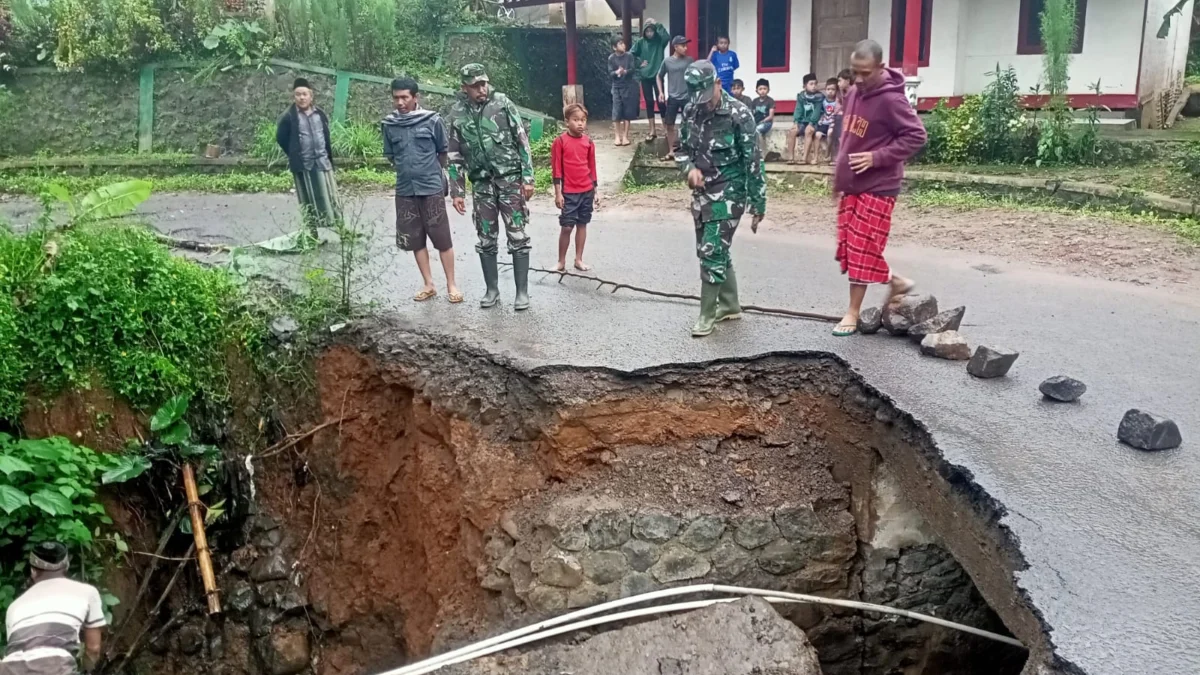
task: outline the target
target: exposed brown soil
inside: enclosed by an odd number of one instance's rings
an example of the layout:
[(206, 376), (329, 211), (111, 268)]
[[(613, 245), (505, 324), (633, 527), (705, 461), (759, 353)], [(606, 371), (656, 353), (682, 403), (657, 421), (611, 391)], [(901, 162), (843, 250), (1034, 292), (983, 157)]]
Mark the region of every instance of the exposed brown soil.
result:
[[(736, 514), (742, 508), (772, 508), (789, 500), (852, 513), (862, 540), (872, 528), (870, 481), (877, 461), (918, 461), (912, 446), (922, 434), (858, 385), (842, 366), (828, 359), (761, 361), (701, 367), (666, 367), (632, 377), (582, 369), (546, 369), (523, 375), (486, 355), (394, 329), (369, 355), (350, 347), (334, 347), (321, 358), (316, 371), (324, 419), (351, 418), (318, 434), (309, 447), (267, 461), (259, 477), (260, 499), (290, 533), (316, 612), (329, 621), (331, 631), (320, 660), (320, 673), (360, 673), (393, 666), (504, 625), (512, 608), (480, 586), (486, 533), (521, 525), (505, 521), (511, 513), (574, 494), (622, 500), (647, 507), (684, 508), (701, 503)], [(1032, 645), (1042, 641), (1039, 623), (1022, 603), (1013, 601), (1012, 572), (1022, 565), (1001, 533), (991, 527), (990, 503), (954, 490), (930, 490), (930, 474), (913, 469), (904, 486), (927, 495), (915, 497), (919, 507), (950, 508), (953, 514), (978, 513), (978, 527), (953, 527), (947, 545), (973, 552), (968, 570), (1013, 631)], [(854, 644), (863, 629), (853, 615), (826, 625), (813, 644)], [(844, 573), (832, 594), (856, 598), (860, 582)], [(890, 443), (874, 440), (895, 430)]]
[[(891, 241), (948, 250), (964, 251), (1050, 267), (1056, 271), (1077, 275), (1144, 284), (1190, 285), (1200, 281), (1200, 248), (1173, 234), (1144, 225), (1121, 222), (1083, 213), (1077, 214), (1012, 210), (1000, 208), (964, 209), (945, 207), (919, 208), (906, 205), (902, 196), (896, 211)], [(808, 234), (832, 234), (836, 223), (830, 200), (796, 193), (770, 196), (768, 217), (763, 227)], [(685, 213), (690, 200), (685, 190), (660, 190), (613, 196), (609, 205), (660, 211), (666, 207)]]
[(37, 438), (55, 435), (68, 437), (74, 442), (99, 451), (115, 451), (124, 447), (129, 438), (146, 438), (146, 417), (136, 413), (127, 402), (101, 386), (94, 384), (89, 388), (68, 390), (52, 398), (45, 398), (29, 395), (21, 421), (27, 436)]

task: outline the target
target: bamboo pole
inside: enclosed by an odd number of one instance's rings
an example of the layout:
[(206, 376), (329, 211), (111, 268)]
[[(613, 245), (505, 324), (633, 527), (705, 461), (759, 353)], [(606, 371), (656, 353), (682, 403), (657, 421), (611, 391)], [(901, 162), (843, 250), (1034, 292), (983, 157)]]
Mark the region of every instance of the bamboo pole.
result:
[(183, 478), (185, 490), (195, 543), (195, 550), (206, 595), (209, 615), (221, 612), (220, 601), (209, 549), (207, 543), (204, 527), (204, 518), (202, 514), (203, 505), (200, 501), (193, 467), (186, 461), (183, 465)]

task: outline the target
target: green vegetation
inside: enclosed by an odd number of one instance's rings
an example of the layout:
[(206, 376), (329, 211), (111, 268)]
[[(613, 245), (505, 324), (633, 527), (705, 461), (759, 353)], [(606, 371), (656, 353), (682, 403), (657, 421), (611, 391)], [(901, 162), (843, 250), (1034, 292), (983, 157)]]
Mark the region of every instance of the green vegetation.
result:
[(1083, 213), (1117, 221), (1148, 225), (1173, 233), (1195, 244), (1200, 244), (1200, 221), (1193, 218), (1169, 218), (1143, 212), (1129, 206), (1088, 204), (1077, 206), (1064, 203), (1049, 196), (1011, 195), (999, 195), (970, 190), (935, 187), (918, 187), (905, 193), (905, 204), (914, 207), (937, 207), (967, 210), (986, 208), (1001, 208), (1019, 211), (1066, 213)]
[(383, 143), (380, 126), (375, 124), (349, 123), (335, 122), (330, 127), (330, 138), (334, 157), (363, 160), (382, 156)]
[[(80, 198), (66, 227), (56, 227), (50, 195), (44, 196), (44, 214), (28, 233), (0, 230), (0, 420), (18, 420), (29, 384), (48, 394), (66, 387), (88, 388), (95, 379), (136, 406), (149, 408), (178, 393), (204, 391), (220, 401), (225, 395), (224, 351), (241, 337), (243, 311), (239, 309), (240, 291), (225, 272), (203, 268), (171, 255), (150, 233), (140, 227), (96, 221), (86, 215), (112, 217), (132, 201), (128, 194), (112, 198), (114, 190), (100, 190)], [(51, 189), (62, 194), (68, 190), (57, 185)], [(83, 212), (88, 204), (101, 204)]]
[[(87, 581), (100, 581), (103, 564), (128, 551), (128, 546), (118, 533), (109, 530), (112, 523), (98, 497), (98, 489), (103, 484), (122, 483), (138, 476), (149, 468), (149, 461), (137, 453), (101, 454), (58, 437), (35, 440), (14, 438), (8, 434), (0, 433), (0, 521), (0, 558), (9, 563), (0, 567), (0, 611), (4, 611), (26, 584), (28, 569), (26, 561), (29, 551), (41, 541), (56, 540), (67, 546), (76, 562), (76, 568)], [(116, 605), (116, 598), (105, 593), (106, 606)]]
[(5, 49), (20, 66), (52, 62), (64, 69), (127, 69), (153, 59), (172, 56), (193, 57), (213, 62), (212, 71), (235, 66), (259, 66), (272, 56), (324, 64), (335, 68), (391, 75), (399, 69), (415, 73), (432, 70), (437, 56), (430, 39), (448, 28), (478, 20), (465, 0), (275, 0), (274, 15), (263, 20), (223, 19), (220, 10), (222, 3), (211, 0), (11, 0), (11, 48)]
[[(1065, 100), (1060, 97), (1052, 99), (1052, 105), (1044, 111), (1027, 110), (1018, 105), (1019, 90), (1015, 72), (1012, 68), (1002, 69), (998, 65), (981, 96), (967, 96), (955, 109), (939, 103), (925, 121), (930, 140), (918, 160), (933, 163), (1004, 163), (1046, 165), (1098, 165), (1131, 163), (1132, 147), (1099, 137), (1099, 111), (1093, 107), (1088, 109), (1082, 122), (1076, 122), (1075, 112), (1066, 107)], [(1099, 82), (1092, 89), (1099, 94)]]
[[(182, 173), (148, 179), (156, 192), (193, 192), (223, 194), (287, 192), (294, 187), (292, 176), (284, 169), (269, 172), (214, 174), (208, 173)], [(138, 179), (127, 173), (109, 173), (86, 176), (75, 176), (41, 172), (7, 172), (0, 176), (0, 193), (40, 195), (49, 183), (59, 184), (74, 192), (85, 192), (111, 183)], [(338, 184), (343, 187), (385, 187), (394, 185), (396, 175), (385, 168), (364, 167), (355, 169), (340, 169), (335, 173)]]

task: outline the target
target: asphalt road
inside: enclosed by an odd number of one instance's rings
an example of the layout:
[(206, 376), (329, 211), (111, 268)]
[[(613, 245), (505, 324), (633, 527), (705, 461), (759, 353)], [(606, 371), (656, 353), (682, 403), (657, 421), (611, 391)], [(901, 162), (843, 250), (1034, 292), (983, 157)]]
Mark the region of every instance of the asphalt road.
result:
[[(922, 357), (909, 341), (882, 336), (833, 338), (827, 324), (755, 315), (720, 327), (712, 337), (696, 341), (688, 333), (697, 311), (694, 305), (596, 289), (592, 283), (533, 274), (531, 311), (513, 313), (511, 275), (502, 271), (503, 306), (484, 312), (476, 304), (483, 291), (469, 219), (453, 216), (460, 281), (468, 303), (451, 307), (443, 298), (420, 304), (410, 302), (420, 280), (410, 259), (390, 249), (390, 200), (371, 197), (361, 212), (380, 223), (372, 260), (364, 272), (363, 296), (431, 329), (447, 332), (530, 365), (575, 364), (624, 369), (788, 350), (823, 350), (839, 355), (898, 406), (926, 424), (947, 460), (970, 470), (978, 484), (1009, 509), (1004, 523), (1015, 533), (1030, 567), (1018, 578), (1051, 627), (1058, 654), (1092, 674), (1200, 673), (1200, 456), (1197, 452), (1200, 429), (1200, 298), (1193, 289), (1144, 287), (1065, 276), (979, 255), (898, 246), (889, 252), (893, 267), (939, 298), (942, 308), (967, 305), (963, 332), (970, 341), (1018, 349), (1022, 354), (1007, 380), (979, 381), (967, 375), (963, 364)], [(697, 293), (698, 269), (689, 217), (679, 212), (601, 210), (593, 223), (586, 256), (598, 276), (667, 291)], [(769, 218), (757, 236), (742, 228), (733, 251), (743, 302), (840, 315), (847, 290), (834, 265), (830, 239), (774, 232)], [(156, 196), (144, 209), (160, 229), (182, 236), (245, 242), (275, 236), (294, 220), (294, 198), (276, 195), (219, 197)], [(1183, 448), (1147, 454), (1117, 444), (1115, 434), (1123, 412), (1135, 406), (1174, 418), (1184, 432)], [(536, 201), (531, 226), (535, 266), (553, 265), (557, 228), (549, 200)], [(1045, 378), (1061, 373), (1087, 382), (1088, 392), (1078, 404), (1043, 403), (1036, 387)]]

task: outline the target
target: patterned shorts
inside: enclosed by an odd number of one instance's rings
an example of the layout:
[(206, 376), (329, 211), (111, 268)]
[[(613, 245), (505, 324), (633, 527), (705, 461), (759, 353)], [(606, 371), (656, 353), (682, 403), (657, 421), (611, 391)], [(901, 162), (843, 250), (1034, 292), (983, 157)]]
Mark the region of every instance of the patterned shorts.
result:
[(881, 196), (865, 193), (856, 195), (843, 195), (839, 203), (837, 227), (838, 242), (836, 256), (843, 274), (848, 274), (850, 281), (858, 284), (887, 283), (891, 281), (891, 270), (883, 256), (889, 236), (896, 196)]

